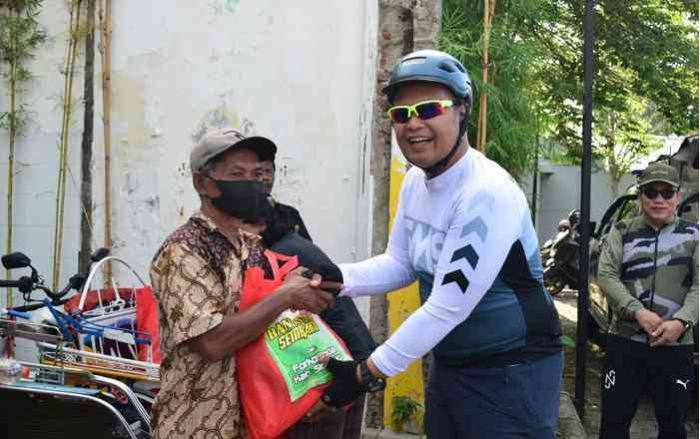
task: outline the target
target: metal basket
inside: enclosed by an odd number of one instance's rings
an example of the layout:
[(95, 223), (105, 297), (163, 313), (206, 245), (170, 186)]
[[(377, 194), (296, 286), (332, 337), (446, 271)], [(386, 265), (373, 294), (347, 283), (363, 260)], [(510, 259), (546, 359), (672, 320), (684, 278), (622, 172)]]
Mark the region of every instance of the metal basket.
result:
[[(146, 287), (145, 282), (127, 262), (117, 257), (111, 256), (101, 260), (93, 266), (82, 290), (77, 314), (71, 315), (64, 314), (52, 307), (49, 308), (65, 338), (74, 343), (72, 347), (64, 346), (60, 348), (57, 344), (50, 341), (41, 341), (37, 343), (41, 354), (40, 363), (52, 365), (64, 364), (120, 379), (141, 380), (152, 382), (159, 382), (159, 365), (153, 361), (153, 348), (150, 334), (140, 331), (136, 328), (137, 298), (137, 290)], [(121, 289), (115, 277), (106, 280), (109, 289), (103, 290), (90, 288), (105, 265), (110, 262), (125, 267), (130, 275), (131, 287)], [(89, 294), (97, 294), (96, 306), (90, 310), (86, 308)], [(145, 362), (139, 359), (139, 352), (145, 352)], [(105, 291), (112, 291), (113, 298), (105, 297)]]

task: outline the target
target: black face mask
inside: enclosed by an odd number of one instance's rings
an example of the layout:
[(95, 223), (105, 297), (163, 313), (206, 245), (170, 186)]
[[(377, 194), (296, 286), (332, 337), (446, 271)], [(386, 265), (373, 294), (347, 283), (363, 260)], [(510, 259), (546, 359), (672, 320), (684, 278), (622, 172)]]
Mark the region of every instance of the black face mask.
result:
[(244, 221), (255, 222), (260, 220), (268, 216), (268, 212), (272, 207), (264, 190), (262, 182), (258, 181), (246, 180), (238, 181), (218, 180), (208, 177), (214, 182), (221, 193), (221, 195), (215, 198), (210, 198), (212, 203), (216, 208), (233, 217), (243, 219)]

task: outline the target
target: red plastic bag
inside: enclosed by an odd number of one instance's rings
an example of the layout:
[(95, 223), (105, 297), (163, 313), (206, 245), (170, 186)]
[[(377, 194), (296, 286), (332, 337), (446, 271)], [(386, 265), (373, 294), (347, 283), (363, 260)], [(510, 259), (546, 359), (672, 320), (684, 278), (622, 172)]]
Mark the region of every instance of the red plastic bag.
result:
[[(158, 313), (158, 306), (152, 291), (151, 287), (144, 287), (136, 290), (136, 319), (137, 331), (150, 335), (150, 348), (152, 355), (151, 361), (159, 364), (161, 360)], [(149, 345), (143, 344), (138, 347), (138, 359), (141, 361), (148, 361)]]
[[(349, 352), (340, 338), (317, 316), (303, 316), (296, 312), (286, 311), (268, 329), (263, 335), (236, 353), (240, 398), (249, 439), (273, 439), (283, 437), (284, 432), (303, 417), (320, 399), (331, 378), (317, 360), (322, 351), (343, 359), (351, 359)], [(239, 310), (245, 310), (274, 292), (282, 284), (285, 275), (298, 266), (297, 258), (277, 254), (268, 250), (265, 254), (273, 271), (273, 279), (266, 279), (263, 271), (259, 266), (246, 269)], [(280, 356), (281, 352), (287, 358), (285, 362)], [(317, 342), (321, 338), (325, 342)]]

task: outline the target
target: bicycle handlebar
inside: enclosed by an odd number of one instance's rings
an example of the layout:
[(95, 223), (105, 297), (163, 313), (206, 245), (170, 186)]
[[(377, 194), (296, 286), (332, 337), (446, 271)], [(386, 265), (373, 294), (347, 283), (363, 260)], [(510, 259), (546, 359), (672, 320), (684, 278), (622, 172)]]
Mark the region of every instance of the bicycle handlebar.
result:
[[(71, 289), (80, 290), (90, 276), (88, 274), (78, 273), (72, 276), (66, 286), (59, 291), (55, 292), (44, 285), (35, 268), (31, 266), (31, 262), (28, 257), (21, 253), (17, 253), (3, 256), (3, 264), (10, 268), (21, 268), (28, 267), (32, 269), (32, 276), (23, 276), (16, 280), (0, 280), (0, 288), (15, 288), (25, 294), (37, 290), (43, 291), (48, 298), (50, 298), (53, 305), (60, 305), (67, 301), (60, 299), (69, 293)], [(99, 248), (90, 258), (92, 262), (98, 262), (104, 259), (108, 255), (109, 251), (104, 248)], [(44, 305), (27, 305), (33, 307), (27, 310), (39, 308)], [(8, 258), (8, 256), (13, 256), (13, 258)]]
[(22, 286), (24, 286), (24, 282), (20, 280), (0, 280), (0, 288), (19, 288)]
[(15, 288), (24, 293), (30, 293), (31, 291), (40, 290), (45, 293), (46, 296), (51, 299), (54, 304), (58, 304), (61, 298), (68, 294), (72, 288), (75, 288), (76, 283), (75, 279), (81, 275), (76, 275), (71, 278), (69, 283), (61, 290), (57, 292), (52, 291), (51, 289), (41, 283), (36, 276), (28, 277), (30, 276), (23, 276), (16, 280), (0, 280), (0, 288)]
[(17, 280), (0, 280), (0, 288), (16, 288), (23, 293), (27, 293), (31, 291), (34, 287), (34, 280), (30, 277), (26, 276), (22, 276)]

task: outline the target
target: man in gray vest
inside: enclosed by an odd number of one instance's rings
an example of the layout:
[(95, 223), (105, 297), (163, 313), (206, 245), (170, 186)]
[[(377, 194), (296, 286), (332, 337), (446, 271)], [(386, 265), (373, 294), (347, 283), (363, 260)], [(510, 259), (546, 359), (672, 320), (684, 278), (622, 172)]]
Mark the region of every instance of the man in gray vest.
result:
[(691, 392), (692, 362), (692, 327), (698, 320), (698, 225), (675, 216), (681, 197), (679, 190), (679, 175), (675, 168), (661, 163), (653, 163), (644, 170), (639, 179), (639, 201), (642, 212), (640, 216), (617, 223), (603, 242), (598, 273), (600, 287), (606, 295), (614, 314), (608, 339), (606, 361), (602, 374), (602, 414), (600, 438), (629, 438), (629, 429), (643, 391), (648, 388), (654, 403), (660, 438), (686, 438), (685, 421)]

